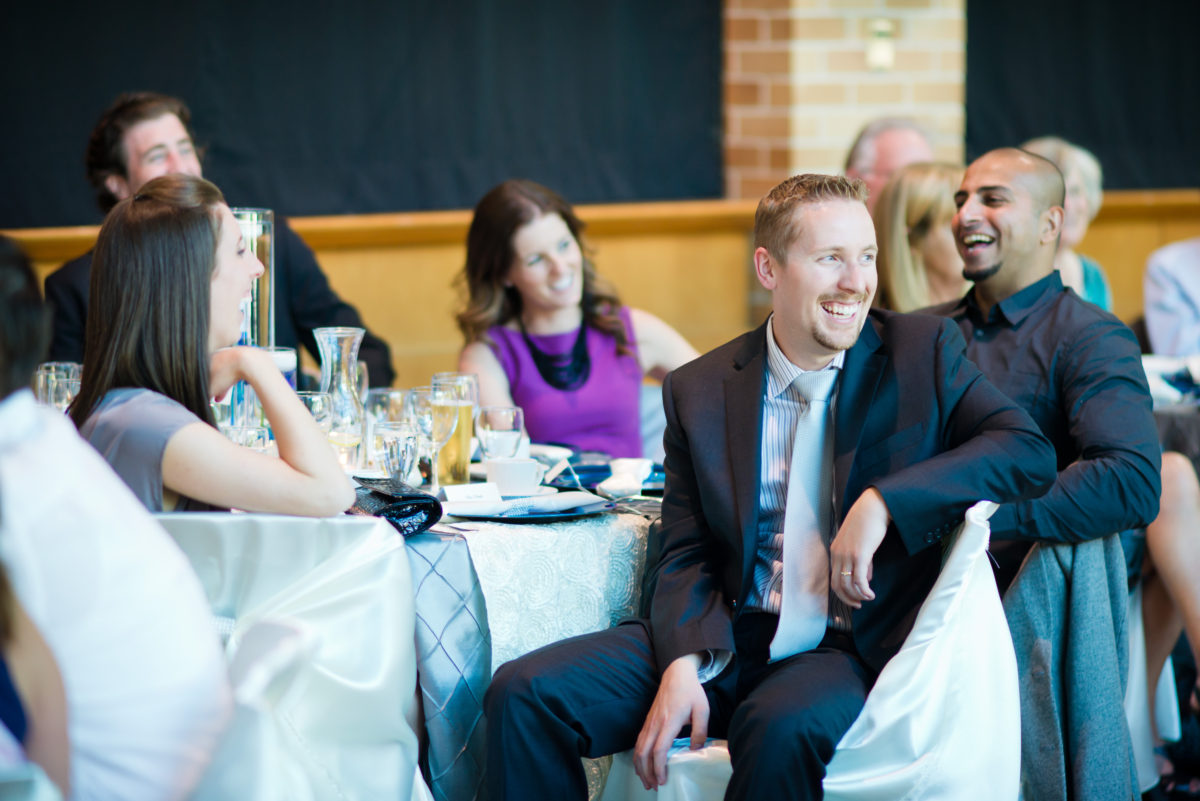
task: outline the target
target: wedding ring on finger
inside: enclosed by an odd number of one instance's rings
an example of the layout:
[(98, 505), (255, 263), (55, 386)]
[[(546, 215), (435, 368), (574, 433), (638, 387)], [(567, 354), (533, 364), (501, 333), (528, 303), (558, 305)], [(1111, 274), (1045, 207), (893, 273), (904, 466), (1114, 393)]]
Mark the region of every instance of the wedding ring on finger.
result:
[(841, 570), (840, 575), (844, 577), (848, 577), (852, 575), (852, 571), (842, 571)]

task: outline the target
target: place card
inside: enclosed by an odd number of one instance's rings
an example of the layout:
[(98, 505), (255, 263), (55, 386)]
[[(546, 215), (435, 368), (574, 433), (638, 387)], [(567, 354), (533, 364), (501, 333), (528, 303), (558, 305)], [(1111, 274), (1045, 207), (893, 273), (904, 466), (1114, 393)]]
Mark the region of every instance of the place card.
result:
[(491, 482), (475, 483), (453, 485), (445, 485), (441, 487), (447, 502), (481, 501), (492, 502), (500, 502), (502, 498), (497, 485)]

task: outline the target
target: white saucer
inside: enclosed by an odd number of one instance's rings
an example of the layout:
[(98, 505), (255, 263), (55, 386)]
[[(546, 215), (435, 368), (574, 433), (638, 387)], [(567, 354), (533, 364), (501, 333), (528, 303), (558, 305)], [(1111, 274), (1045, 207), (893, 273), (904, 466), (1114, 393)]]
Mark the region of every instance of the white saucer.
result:
[(510, 495), (501, 496), (505, 500), (511, 500), (530, 497), (538, 497), (557, 493), (558, 491), (555, 487), (547, 486), (539, 486), (534, 493), (527, 495), (518, 495), (508, 496)]

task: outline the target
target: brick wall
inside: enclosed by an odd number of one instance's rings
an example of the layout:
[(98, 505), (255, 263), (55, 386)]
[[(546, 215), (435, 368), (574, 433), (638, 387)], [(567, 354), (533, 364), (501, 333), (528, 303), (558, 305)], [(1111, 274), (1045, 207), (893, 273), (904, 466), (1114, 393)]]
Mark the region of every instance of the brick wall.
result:
[[(937, 157), (956, 162), (963, 158), (965, 49), (965, 0), (724, 0), (725, 51), (724, 56), (725, 158), (726, 196), (734, 198), (758, 198), (788, 174), (805, 171), (840, 172), (852, 138), (866, 121), (882, 115), (906, 115), (922, 121), (933, 133)], [(866, 52), (872, 21), (881, 19), (892, 23), (895, 65), (889, 70), (872, 70), (867, 67)]]

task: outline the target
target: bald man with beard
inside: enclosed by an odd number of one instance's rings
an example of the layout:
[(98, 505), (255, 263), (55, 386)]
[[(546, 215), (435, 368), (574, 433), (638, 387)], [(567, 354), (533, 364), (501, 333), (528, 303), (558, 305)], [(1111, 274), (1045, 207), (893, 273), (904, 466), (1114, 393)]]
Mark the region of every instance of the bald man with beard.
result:
[[(1034, 543), (1073, 544), (1105, 538), (1098, 576), (1082, 577), (1078, 549), (1055, 555), (1054, 571), (1047, 570), (1006, 596), (1005, 606), (1016, 641), (1022, 693), (1023, 741), (1022, 784), (1026, 797), (1053, 798), (1061, 779), (1075, 791), (1062, 797), (1130, 798), (1129, 738), (1122, 708), (1125, 623), (1125, 569), (1117, 533), (1147, 526), (1159, 512), (1161, 454), (1138, 343), (1127, 325), (1066, 289), (1053, 265), (1063, 221), (1064, 182), (1053, 163), (1021, 150), (1008, 148), (991, 151), (969, 165), (955, 198), (957, 210), (951, 225), (966, 279), (975, 283), (962, 299), (930, 309), (957, 322), (967, 342), (967, 354), (990, 381), (1028, 412), (1056, 449), (1059, 474), (1053, 487), (1042, 497), (1002, 504), (991, 519), (993, 553), (1000, 592), (1005, 594)], [(1093, 652), (1073, 663), (1072, 639), (1092, 637)], [(1117, 748), (1094, 760), (1085, 732)], [(1037, 728), (1036, 722), (1060, 714), (1058, 733)], [(1050, 673), (1055, 685), (1042, 697), (1040, 683)], [(1082, 687), (1078, 665), (1094, 671)], [(1083, 776), (1069, 776), (1080, 765)], [(1092, 796), (1079, 782), (1099, 792)]]

